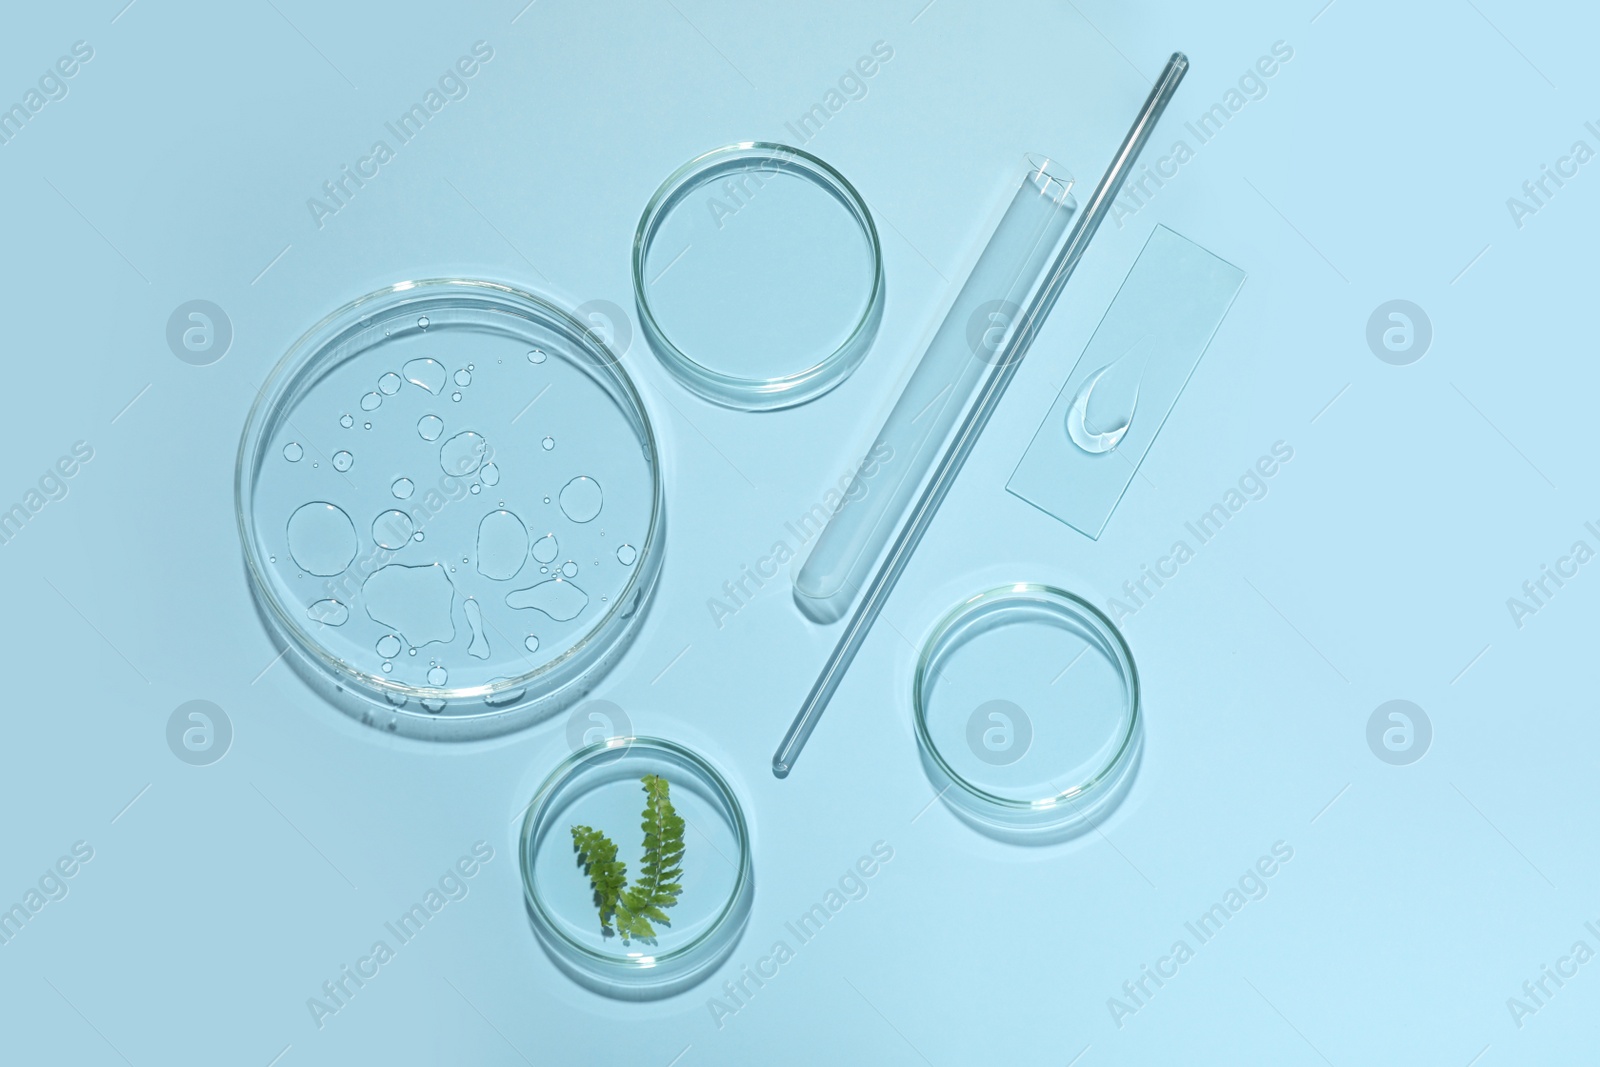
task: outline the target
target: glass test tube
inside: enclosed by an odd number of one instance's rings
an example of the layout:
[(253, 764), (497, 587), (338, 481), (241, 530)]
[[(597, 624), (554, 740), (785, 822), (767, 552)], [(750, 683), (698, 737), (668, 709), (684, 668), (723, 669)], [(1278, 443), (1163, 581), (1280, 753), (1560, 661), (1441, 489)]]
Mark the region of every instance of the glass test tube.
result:
[(1030, 156), (1015, 195), (851, 481), (840, 508), (831, 517), (794, 580), (796, 601), (808, 615), (825, 622), (840, 618), (866, 579), (972, 393), (1002, 350), (1002, 342), (1028, 296), (1048, 268), (1078, 204), (1070, 193), (1073, 180), (1057, 163)]

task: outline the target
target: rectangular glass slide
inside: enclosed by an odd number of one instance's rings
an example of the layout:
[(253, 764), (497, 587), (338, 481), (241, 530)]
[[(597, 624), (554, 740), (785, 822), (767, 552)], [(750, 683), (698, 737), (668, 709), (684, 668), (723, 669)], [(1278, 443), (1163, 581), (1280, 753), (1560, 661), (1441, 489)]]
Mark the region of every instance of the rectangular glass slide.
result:
[(1093, 539), (1098, 539), (1242, 286), (1246, 273), (1164, 226), (1155, 228), (1008, 482), (1007, 490)]

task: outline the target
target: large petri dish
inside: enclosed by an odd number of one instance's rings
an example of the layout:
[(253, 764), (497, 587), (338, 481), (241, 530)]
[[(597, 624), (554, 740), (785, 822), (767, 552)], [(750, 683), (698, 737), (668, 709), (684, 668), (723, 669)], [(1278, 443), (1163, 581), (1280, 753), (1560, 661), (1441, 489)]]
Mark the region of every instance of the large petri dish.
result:
[[(539, 941), (563, 971), (590, 989), (626, 1000), (670, 995), (693, 985), (721, 963), (735, 947), (749, 918), (754, 889), (750, 836), (739, 801), (720, 773), (700, 756), (672, 742), (648, 737), (616, 737), (581, 749), (558, 766), (531, 801), (521, 832), (519, 855), (529, 916)], [(579, 862), (570, 828), (579, 824), (603, 831), (613, 842), (631, 885), (639, 879), (643, 846), (641, 824), (645, 796), (640, 779), (651, 774), (665, 778), (676, 813), (685, 821), (681, 891), (665, 922), (655, 922), (656, 937), (624, 941), (615, 930), (603, 931), (590, 878)]]
[(633, 255), (634, 288), (643, 331), (665, 366), (689, 389), (718, 404), (746, 410), (767, 410), (802, 403), (834, 388), (860, 363), (876, 334), (885, 294), (882, 255), (877, 230), (864, 200), (842, 175), (820, 159), (799, 149), (765, 142), (745, 142), (716, 149), (694, 159), (670, 176), (647, 205), (636, 232)]
[(403, 282), (360, 298), (326, 317), (294, 344), (263, 386), (247, 422), (238, 459), (236, 502), (247, 571), (260, 613), (297, 668), (338, 708), (377, 728), (425, 739), (474, 739), (514, 730), (582, 696), (620, 654), (643, 614), (659, 571), (665, 527), (657, 447), (646, 411), (615, 356), (589, 328), (549, 301), (501, 284), (467, 280)]
[(925, 769), (941, 797), (963, 820), (1002, 839), (1031, 843), (1060, 840), (1087, 829), (1126, 792), (1136, 766), (1142, 738), (1139, 685), (1133, 658), (1120, 632), (1098, 609), (1071, 593), (1043, 585), (1020, 583), (987, 591), (962, 602), (941, 621), (923, 647), (913, 685), (915, 727)]

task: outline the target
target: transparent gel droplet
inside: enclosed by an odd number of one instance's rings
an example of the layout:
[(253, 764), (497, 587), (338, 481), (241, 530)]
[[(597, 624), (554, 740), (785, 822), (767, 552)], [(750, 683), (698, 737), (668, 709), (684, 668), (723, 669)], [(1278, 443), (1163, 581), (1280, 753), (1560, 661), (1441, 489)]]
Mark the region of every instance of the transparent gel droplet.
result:
[(480, 468), (479, 475), (483, 484), (491, 487), (497, 485), (500, 479), (500, 473), (498, 467), (492, 463), (486, 463)]
[(287, 537), (291, 558), (307, 573), (323, 577), (340, 575), (355, 557), (358, 543), (353, 524), (344, 510), (328, 502), (314, 501), (301, 506), (290, 516), (287, 526)]
[(392, 495), (398, 499), (407, 499), (411, 497), (415, 488), (414, 483), (408, 478), (403, 477), (396, 479), (392, 484), (391, 489)]
[(376, 653), (387, 661), (399, 655), (402, 648), (402, 643), (398, 636), (392, 634), (381, 637), (376, 644)]
[(455, 628), (451, 613), (454, 588), (443, 566), (436, 563), (419, 566), (389, 564), (375, 571), (362, 586), (362, 600), (368, 614), (375, 622), (399, 633), (413, 647), (435, 642), (448, 642), (454, 638)]
[(524, 644), (525, 649), (530, 652), (537, 652), (539, 647), (539, 640), (537, 636), (529, 634), (525, 639)]
[(442, 433), (444, 426), (442, 419), (432, 414), (421, 417), (417, 426), (419, 435), (423, 440), (431, 442), (437, 440)]
[(350, 451), (341, 450), (333, 455), (331, 461), (332, 465), (337, 471), (344, 472), (350, 470), (353, 464), (353, 455)]
[(511, 592), (506, 597), (507, 605), (515, 609), (531, 609), (540, 611), (555, 621), (568, 621), (579, 615), (588, 604), (588, 595), (572, 582), (557, 577), (524, 589)]
[(453, 380), (456, 385), (462, 387), (470, 386), (472, 375), (467, 369), (458, 369), (453, 376)]
[(547, 451), (552, 450), (556, 446), (553, 437), (545, 436), (541, 442), (542, 448)]
[(340, 417), (340, 425), (344, 428), (351, 428), (354, 424), (353, 416), (346, 414)]
[(308, 609), (308, 618), (328, 626), (341, 626), (349, 619), (349, 611), (345, 605), (334, 599), (324, 599), (311, 604)]
[(291, 463), (300, 461), (303, 457), (304, 451), (302, 446), (297, 442), (289, 442), (284, 446), (283, 451), (284, 458)]
[(525, 562), (528, 552), (528, 536), (525, 526), (517, 516), (509, 511), (499, 510), (488, 514), (480, 521), (477, 539), (477, 571), (492, 580), (503, 581), (513, 578)]
[(399, 391), (403, 383), (399, 375), (392, 372), (387, 372), (380, 377), (377, 384), (379, 392), (386, 396), (393, 396)]
[(424, 330), (427, 329), (430, 324), (430, 319), (426, 316), (422, 316), (417, 319), (417, 324), (419, 328)]
[(484, 625), (481, 607), (476, 599), (468, 598), (464, 603), (464, 610), (471, 636), (468, 653), (476, 659), (487, 659), (490, 655), (490, 647), (484, 632)]
[(547, 358), (546, 353), (541, 349), (536, 348), (531, 350), (527, 353), (527, 358), (530, 363), (537, 364), (541, 364), (545, 362)]
[[(1112, 366), (1102, 368), (1089, 378), (1075, 395), (1065, 417), (1066, 430), (1071, 441), (1083, 451), (1093, 454), (1109, 452), (1119, 444), (1129, 429), (1137, 402), (1138, 392), (1136, 386), (1132, 399), (1120, 414), (1106, 421), (1104, 429), (1090, 428), (1088, 410), (1092, 394)], [(1096, 422), (1101, 423), (1097, 410)]]
[(360, 406), (363, 411), (371, 411), (377, 409), (382, 404), (382, 396), (376, 392), (369, 392), (360, 398)]
[(378, 515), (373, 523), (371, 532), (374, 543), (379, 547), (389, 550), (397, 550), (405, 545), (414, 535), (414, 523), (406, 512), (398, 510), (387, 510)]
[(460, 402), (462, 399), (462, 394), (458, 391), (452, 393), (452, 401), (456, 402)]
[(488, 446), (485, 437), (471, 431), (465, 431), (450, 438), (440, 448), (440, 466), (446, 474), (455, 477), (464, 477), (477, 471), (484, 460)]
[(419, 358), (408, 361), (402, 368), (402, 372), (407, 380), (432, 394), (438, 395), (446, 384), (447, 372), (442, 364), (430, 358)]
[(430, 685), (437, 686), (441, 686), (445, 685), (448, 679), (448, 674), (445, 668), (441, 666), (435, 665), (428, 670), (427, 679)]
[(573, 561), (569, 560), (564, 563), (561, 568), (561, 572), (565, 577), (570, 578), (576, 577), (580, 567)]
[(573, 522), (584, 523), (592, 520), (601, 513), (603, 499), (600, 484), (588, 476), (580, 476), (571, 480), (561, 491), (559, 498), (562, 510)]
[(630, 566), (637, 560), (637, 552), (635, 548), (627, 543), (618, 547), (616, 555), (619, 562), (625, 566)]
[(548, 534), (536, 541), (532, 547), (532, 554), (535, 560), (542, 564), (547, 564), (553, 561), (559, 553), (559, 548), (557, 540), (554, 534)]

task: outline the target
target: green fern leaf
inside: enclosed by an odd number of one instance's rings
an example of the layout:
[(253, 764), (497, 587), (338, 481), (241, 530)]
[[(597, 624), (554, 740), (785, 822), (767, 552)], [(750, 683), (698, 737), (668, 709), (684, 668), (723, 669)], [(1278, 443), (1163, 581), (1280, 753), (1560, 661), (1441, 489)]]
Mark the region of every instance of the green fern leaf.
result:
[(635, 939), (654, 939), (657, 933), (651, 920), (670, 926), (666, 910), (676, 904), (681, 890), (685, 823), (671, 804), (669, 783), (658, 775), (646, 775), (641, 779), (646, 795), (646, 805), (642, 814), (643, 854), (639, 875), (632, 886), (626, 886), (626, 865), (616, 860), (617, 848), (604, 834), (584, 825), (571, 827), (575, 848), (593, 886), (603, 933), (611, 934), (613, 926), (625, 943)]
[(603, 934), (612, 932), (611, 922), (617, 911), (621, 896), (625, 890), (626, 876), (626, 864), (616, 860), (617, 846), (601, 832), (586, 826), (573, 826), (571, 830), (579, 862), (589, 876), (598, 910)]

